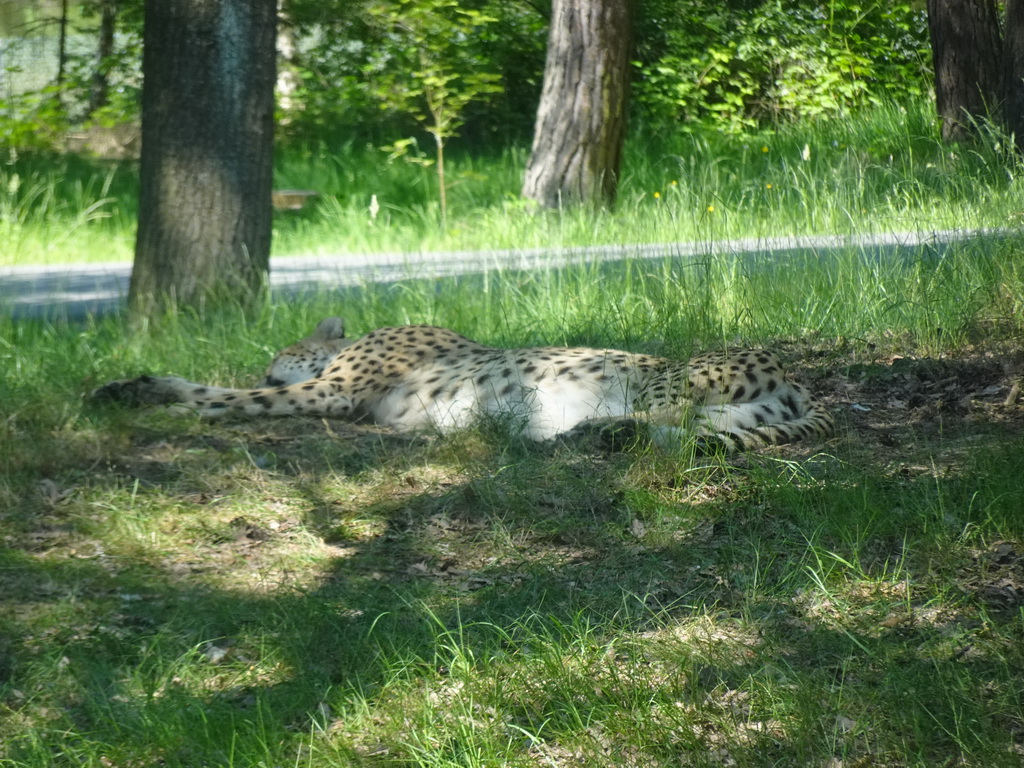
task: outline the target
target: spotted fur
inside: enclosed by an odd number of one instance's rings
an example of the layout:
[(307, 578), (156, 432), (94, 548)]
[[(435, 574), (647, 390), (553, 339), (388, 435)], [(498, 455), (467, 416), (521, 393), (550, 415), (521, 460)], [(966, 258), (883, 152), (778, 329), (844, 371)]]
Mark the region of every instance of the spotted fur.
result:
[(343, 319), (335, 317), (329, 317), (320, 322), (311, 335), (278, 352), (260, 383), (256, 384), (258, 388), (278, 388), (320, 377), (327, 366), (342, 350), (354, 342), (345, 337)]
[(643, 423), (656, 444), (670, 447), (691, 436), (704, 446), (721, 445), (732, 451), (805, 439), (823, 439), (834, 426), (829, 412), (784, 372), (775, 354), (759, 349), (707, 353), (684, 361), (614, 350), (552, 347), (503, 349), (485, 346), (444, 328), (424, 326), (382, 327), (357, 340), (344, 339), (341, 320), (329, 317), (309, 337), (278, 354), (258, 389), (232, 389), (204, 386), (173, 377), (145, 377), (109, 383), (95, 392), (97, 398), (142, 403), (181, 404), (208, 418), (226, 415), (275, 416), (306, 414), (376, 422), (402, 432), (431, 429), (445, 433), (467, 427), (483, 415), (506, 417), (531, 439), (541, 441), (569, 433), (595, 430), (613, 432)]

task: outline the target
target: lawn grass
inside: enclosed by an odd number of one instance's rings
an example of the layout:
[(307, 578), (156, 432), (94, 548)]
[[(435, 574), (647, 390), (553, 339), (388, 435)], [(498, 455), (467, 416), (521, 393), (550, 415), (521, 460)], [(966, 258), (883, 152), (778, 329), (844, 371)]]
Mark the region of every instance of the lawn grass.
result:
[[(400, 161), (389, 162), (384, 151), (345, 139), (309, 146), (279, 146), (275, 186), (315, 190), (320, 195), (306, 211), (275, 214), (274, 255), (549, 247), (622, 243), (687, 242), (809, 234), (863, 234), (1019, 226), (1024, 205), (1018, 162), (1008, 154), (1008, 143), (994, 134), (970, 145), (950, 147), (938, 141), (931, 102), (906, 105), (885, 105), (850, 118), (784, 126), (773, 132), (733, 136), (715, 132), (673, 133), (637, 125), (627, 143), (617, 204), (613, 210), (570, 210), (539, 213), (519, 197), (527, 147), (470, 148), (453, 143), (449, 162), (449, 223), (440, 227), (434, 170)], [(0, 166), (0, 265), (131, 259), (136, 215), (137, 182), (134, 164), (88, 161), (81, 158), (23, 156)], [(369, 210), (374, 195), (380, 208), (374, 217)]]
[[(205, 318), (184, 314), (133, 332), (114, 317), (79, 326), (0, 319), (0, 623), (0, 765), (20, 766), (619, 766), (1017, 766), (1024, 757), (1024, 404), (1011, 392), (1023, 369), (1024, 242), (1010, 236), (884, 258), (849, 252), (651, 261), (372, 286), (272, 306), (251, 317), (227, 308)], [(840, 429), (832, 440), (713, 460), (637, 448), (609, 456), (578, 445), (528, 445), (491, 425), (446, 438), (395, 435), (367, 426), (309, 419), (203, 424), (188, 416), (93, 405), (82, 396), (108, 378), (163, 371), (214, 383), (253, 382), (272, 353), (330, 314), (343, 314), (353, 335), (386, 324), (429, 321), (496, 345), (589, 344), (678, 356), (739, 341), (773, 346), (835, 413)]]

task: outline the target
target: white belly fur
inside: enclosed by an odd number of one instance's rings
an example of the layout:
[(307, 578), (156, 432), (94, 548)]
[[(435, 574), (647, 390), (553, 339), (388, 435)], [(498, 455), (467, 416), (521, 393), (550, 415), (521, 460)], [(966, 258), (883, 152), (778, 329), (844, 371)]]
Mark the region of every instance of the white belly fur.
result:
[[(465, 428), (484, 415), (510, 419), (511, 424), (520, 424), (527, 439), (538, 440), (548, 439), (568, 430), (587, 419), (624, 416), (631, 412), (630, 384), (626, 375), (613, 373), (603, 381), (581, 379), (571, 374), (557, 376), (552, 369), (526, 377), (516, 372), (509, 378), (491, 375), (484, 384), (477, 384), (475, 379), (450, 377), (449, 382), (425, 383), (439, 373), (436, 369), (428, 368), (413, 373), (370, 407), (375, 422), (405, 431), (432, 427), (444, 433)], [(490, 368), (491, 372), (506, 367), (502, 360)], [(439, 388), (443, 391), (435, 398), (430, 398), (429, 393)]]

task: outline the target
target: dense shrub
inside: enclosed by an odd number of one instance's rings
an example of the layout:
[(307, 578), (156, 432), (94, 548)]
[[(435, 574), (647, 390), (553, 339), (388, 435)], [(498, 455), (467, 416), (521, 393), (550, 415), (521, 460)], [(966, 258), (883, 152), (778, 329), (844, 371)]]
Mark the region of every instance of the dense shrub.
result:
[(657, 122), (715, 122), (721, 129), (736, 130), (761, 124), (847, 111), (879, 102), (882, 98), (917, 96), (926, 88), (929, 56), (925, 12), (904, 2), (883, 2), (780, 0), (690, 0), (646, 0), (638, 18), (636, 103), (639, 115)]

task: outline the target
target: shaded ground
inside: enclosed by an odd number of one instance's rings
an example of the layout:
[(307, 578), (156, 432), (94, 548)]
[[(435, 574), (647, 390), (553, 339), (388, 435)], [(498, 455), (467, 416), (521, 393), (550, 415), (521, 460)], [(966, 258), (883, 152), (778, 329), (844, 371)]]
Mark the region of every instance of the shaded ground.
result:
[[(218, 486), (220, 465), (245, 461), (250, 469), (284, 477), (291, 486), (287, 492), (305, 494), (306, 514), (276, 520), (272, 528), (241, 513), (214, 540), (219, 556), (200, 555), (203, 569), (216, 570), (222, 560), (259, 561), (261, 548), (291, 536), (295, 529), (310, 525), (329, 550), (356, 541), (375, 541), (385, 549), (398, 530), (416, 528), (438, 542), (446, 555), (433, 565), (392, 559), (389, 577), (430, 578), (444, 585), (467, 589), (493, 584), (489, 577), (475, 576), (481, 565), (461, 539), (475, 538), (485, 523), (473, 520), (481, 483), (491, 486), (494, 480), (470, 475), (474, 465), (491, 472), (500, 465), (542, 461), (559, 467), (558, 472), (518, 491), (526, 495), (507, 503), (544, 509), (585, 508), (598, 518), (616, 516), (621, 499), (601, 483), (591, 484), (592, 473), (635, 476), (641, 463), (619, 454), (576, 453), (571, 446), (527, 446), (513, 439), (511, 452), (494, 453), (491, 443), (508, 437), (475, 433), (452, 439), (442, 448), (433, 437), (391, 434), (387, 429), (316, 419), (277, 419), (258, 424), (240, 420), (225, 425), (193, 424), (182, 434), (180, 420), (134, 424), (120, 441), (86, 450), (90, 484), (104, 477), (141, 488), (176, 488), (177, 499), (191, 506), (218, 505), (237, 490)], [(970, 452), (993, 441), (1019, 442), (1024, 434), (1024, 398), (1020, 394), (1022, 352), (964, 354), (940, 359), (887, 356), (883, 359), (842, 364), (839, 354), (829, 351), (805, 356), (800, 376), (837, 416), (838, 433), (827, 445), (790, 445), (767, 450), (764, 455), (801, 461), (818, 453), (835, 455), (884, 477), (907, 478), (956, 474)], [(392, 475), (380, 487), (346, 503), (320, 497), (323, 478), (330, 473), (356, 478), (377, 472), (383, 464)], [(670, 468), (667, 487), (679, 486), (679, 501), (694, 502), (728, 493), (735, 480), (717, 472), (687, 487)], [(27, 540), (16, 541), (32, 550), (73, 547), (73, 527), (45, 524), (45, 514)], [(339, 519), (352, 509), (369, 505), (386, 511), (392, 528), (381, 540), (381, 530), (371, 525), (363, 532)], [(77, 492), (74, 486), (46, 477), (38, 483), (38, 503), (53, 515)], [(393, 472), (403, 453), (422, 461), (425, 454), (438, 465), (411, 469), (405, 478)], [(546, 557), (573, 559), (580, 554), (548, 543)], [(740, 469), (761, 463), (757, 456), (733, 456), (729, 464)], [(1004, 597), (1012, 607), (1024, 601), (1019, 579)], [(1004, 545), (998, 558), (1007, 566), (1019, 564), (1019, 556)], [(206, 487), (203, 469), (213, 456), (220, 456), (210, 475), (213, 487)], [(649, 472), (666, 469), (664, 459), (651, 457)], [(54, 474), (67, 470), (55, 459)], [(813, 472), (829, 476), (826, 464)], [(493, 497), (485, 506), (502, 506)], [(273, 494), (262, 499), (273, 506)]]
[[(185, 418), (97, 408), (100, 428), (47, 437), (14, 473), (38, 476), (32, 488), (8, 488), (5, 545), (17, 555), (0, 574), (10, 632), (0, 682), (11, 680), (0, 714), (0, 737), (51, 716), (70, 735), (81, 729), (129, 759), (211, 760), (163, 746), (148, 752), (83, 703), (82, 693), (33, 694), (24, 669), (60, 645), (68, 675), (90, 680), (92, 664), (115, 665), (114, 679), (131, 678), (136, 648), (166, 636), (169, 658), (190, 658), (201, 685), (182, 672), (157, 684), (159, 697), (120, 689), (118, 704), (139, 716), (185, 695), (232, 712), (274, 711), (285, 733), (302, 732), (312, 716), (322, 722), (323, 740), (365, 766), (409, 761), (410, 711), (428, 701), (447, 712), (435, 727), (450, 735), (462, 688), (478, 678), (458, 679), (423, 623), (422, 604), (443, 627), (467, 626), (465, 643), (484, 659), (510, 654), (500, 698), (473, 711), (481, 734), (516, 726), (542, 735), (520, 751), (526, 763), (552, 766), (674, 764), (683, 743), (707, 764), (906, 765), (906, 754), (961, 757), (961, 765), (1010, 764), (1024, 756), (1024, 720), (1013, 711), (1023, 692), (1015, 625), (1024, 606), (1024, 544), (1010, 520), (1024, 518), (1024, 503), (996, 463), (1016, 460), (1024, 433), (1024, 399), (1019, 395), (1022, 350), (971, 351), (934, 360), (792, 347), (783, 356), (838, 417), (839, 433), (825, 445), (792, 445), (718, 462), (688, 461), (637, 449), (611, 455), (563, 445), (531, 446), (486, 429), (440, 440), (314, 418), (204, 424)], [(623, 621), (640, 651), (579, 648), (559, 654), (588, 660), (559, 704), (557, 681), (530, 659), (521, 618), (540, 614), (559, 626), (592, 621), (598, 645), (619, 643), (610, 625)], [(933, 741), (907, 743), (900, 701), (933, 701), (946, 674), (985, 720), (981, 747), (966, 746), (939, 710), (912, 724)], [(395, 689), (380, 657), (398, 652), (432, 661)], [(758, 681), (775, 692), (800, 689), (810, 704), (773, 710), (758, 698)], [(558, 717), (584, 690), (592, 724), (580, 729)], [(1006, 488), (983, 502), (1004, 512), (974, 512), (990, 478), (982, 454), (994, 448), (991, 476)], [(344, 709), (350, 690), (374, 691), (369, 720)], [(833, 763), (807, 757), (823, 730), (839, 743)], [(653, 695), (652, 708), (620, 734), (613, 725)]]

